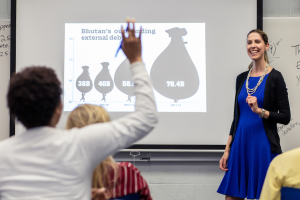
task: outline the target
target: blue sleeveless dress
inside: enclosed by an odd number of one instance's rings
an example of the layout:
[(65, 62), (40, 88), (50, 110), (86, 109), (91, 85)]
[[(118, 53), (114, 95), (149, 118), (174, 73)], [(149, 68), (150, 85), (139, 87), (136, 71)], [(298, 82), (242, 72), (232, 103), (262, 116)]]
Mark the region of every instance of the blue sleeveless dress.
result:
[[(248, 95), (246, 89), (245, 82), (238, 97), (238, 102), (240, 110), (240, 115), (238, 125), (233, 143), (230, 152), (229, 158), (227, 164), (228, 171), (226, 172), (217, 192), (225, 195), (250, 199), (259, 199), (267, 170), (271, 161), (277, 154), (271, 153), (271, 145), (266, 135), (264, 128), (262, 119), (258, 115), (253, 112), (246, 102), (246, 99)], [(258, 105), (259, 108), (263, 108), (264, 94), (265, 86), (268, 73), (261, 84), (253, 95), (257, 97)], [(261, 77), (249, 77), (249, 88), (254, 88)]]

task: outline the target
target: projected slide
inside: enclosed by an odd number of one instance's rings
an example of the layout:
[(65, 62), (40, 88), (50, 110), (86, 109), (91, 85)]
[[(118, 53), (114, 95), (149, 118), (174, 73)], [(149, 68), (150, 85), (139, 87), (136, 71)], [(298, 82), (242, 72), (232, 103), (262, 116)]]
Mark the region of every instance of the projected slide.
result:
[[(65, 26), (65, 54), (64, 77), (64, 111), (70, 111), (79, 105), (86, 103), (99, 105), (111, 112), (127, 112), (134, 111), (135, 98), (133, 82), (129, 62), (121, 50), (116, 57), (115, 55), (121, 41), (120, 23), (67, 23)], [(206, 112), (206, 63), (205, 40), (205, 23), (136, 23), (137, 34), (141, 25), (142, 27), (142, 54), (145, 65), (153, 84), (155, 98), (159, 112)], [(122, 25), (126, 28), (126, 23)]]

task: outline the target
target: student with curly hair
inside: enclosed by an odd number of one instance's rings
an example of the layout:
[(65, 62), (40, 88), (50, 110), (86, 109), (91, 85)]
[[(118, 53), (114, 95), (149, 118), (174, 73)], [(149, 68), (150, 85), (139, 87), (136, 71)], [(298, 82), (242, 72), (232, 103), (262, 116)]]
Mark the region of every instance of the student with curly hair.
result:
[(156, 107), (150, 80), (141, 58), (141, 42), (140, 37), (136, 37), (134, 28), (128, 30), (130, 36), (126, 37), (122, 28), (123, 41), (122, 46), (123, 51), (131, 63), (131, 71), (135, 87), (136, 101), (135, 112), (116, 120), (106, 123), (99, 123), (80, 128), (74, 128), (70, 130), (60, 130), (55, 128), (62, 112), (62, 103), (60, 97), (62, 91), (59, 80), (52, 69), (44, 67), (29, 67), (17, 73), (11, 77), (7, 97), (8, 105), (11, 115), (15, 116), (28, 130), (22, 134), (5, 140), (0, 143), (0, 199), (28, 199), (32, 200), (39, 199), (91, 200), (91, 186), (93, 170), (100, 162), (118, 150), (129, 146), (149, 133), (157, 123)]
[[(97, 193), (101, 193), (98, 196), (114, 198), (124, 197), (125, 196), (138, 194), (140, 200), (152, 200), (147, 182), (144, 180), (139, 171), (135, 166), (130, 163), (124, 162), (116, 163), (112, 157), (113, 156), (109, 156), (99, 164), (95, 169), (93, 173), (92, 188), (92, 197), (96, 197)], [(72, 111), (68, 117), (66, 125), (66, 129), (71, 129), (75, 127), (80, 128), (84, 127), (91, 124), (100, 123), (105, 123), (110, 121), (109, 115), (105, 109), (96, 105), (85, 104), (76, 108)], [(107, 190), (96, 190), (99, 188), (104, 188)], [(92, 198), (95, 199), (100, 199), (98, 198)]]

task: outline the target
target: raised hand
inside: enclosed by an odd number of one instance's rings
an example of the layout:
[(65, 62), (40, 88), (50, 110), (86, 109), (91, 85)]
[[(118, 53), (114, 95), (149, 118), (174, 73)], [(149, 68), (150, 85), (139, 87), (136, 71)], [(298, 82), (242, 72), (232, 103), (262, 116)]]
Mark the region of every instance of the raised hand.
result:
[[(130, 19), (127, 19), (128, 31), (128, 37), (125, 36), (125, 32), (123, 26), (121, 27), (122, 37), (122, 49), (125, 55), (126, 55), (130, 62), (131, 63), (139, 61), (142, 61), (141, 52), (142, 47), (141, 44), (141, 39), (142, 27), (140, 27), (139, 36), (140, 37), (136, 37), (135, 30), (135, 20), (133, 17), (130, 21)], [(130, 28), (130, 23), (132, 23), (132, 28)]]

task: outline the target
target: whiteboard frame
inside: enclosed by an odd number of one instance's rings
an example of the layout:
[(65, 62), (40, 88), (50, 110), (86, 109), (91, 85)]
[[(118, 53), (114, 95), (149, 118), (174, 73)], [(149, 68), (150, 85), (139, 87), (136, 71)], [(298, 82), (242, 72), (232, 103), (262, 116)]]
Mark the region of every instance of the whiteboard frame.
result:
[[(203, 150), (207, 151), (224, 150), (226, 145), (171, 145), (159, 145), (153, 144), (147, 145), (141, 144), (137, 144), (130, 147), (126, 148), (131, 150), (138, 149), (136, 150), (146, 149), (161, 150), (161, 151), (174, 149), (181, 150)], [(17, 4), (18, 0), (11, 0), (11, 47), (10, 68), (10, 76), (12, 76), (16, 71), (16, 32), (17, 34), (16, 26), (17, 20), (16, 22), (17, 12)], [(263, 0), (256, 0), (257, 6), (257, 28), (261, 30), (263, 30)], [(10, 115), (10, 136), (14, 136), (15, 134), (15, 122), (14, 118)]]

